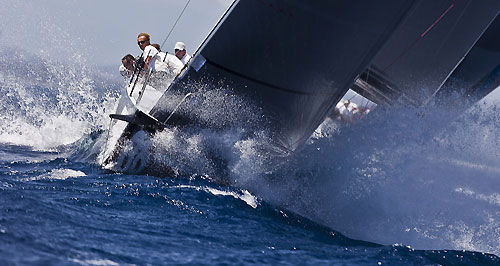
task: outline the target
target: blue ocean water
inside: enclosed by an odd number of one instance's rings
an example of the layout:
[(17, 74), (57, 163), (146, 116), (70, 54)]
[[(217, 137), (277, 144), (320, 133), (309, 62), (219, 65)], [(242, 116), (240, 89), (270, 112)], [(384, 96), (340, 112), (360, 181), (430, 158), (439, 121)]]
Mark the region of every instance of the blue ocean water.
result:
[[(443, 109), (414, 110), (406, 107), (374, 112), (363, 121), (342, 128), (335, 121), (326, 121), (299, 152), (276, 164), (260, 151), (266, 139), (241, 139), (238, 132), (213, 132), (205, 130), (182, 132), (172, 127), (152, 137), (138, 140), (145, 157), (160, 168), (159, 175), (134, 175), (112, 172), (100, 167), (109, 121), (108, 114), (113, 112), (123, 82), (104, 70), (94, 71), (84, 62), (63, 63), (25, 52), (5, 49), (0, 52), (0, 61), (7, 64), (13, 55), (20, 64), (0, 70), (0, 265), (60, 265), (258, 264), (421, 265), (499, 265), (500, 247), (500, 169), (497, 165), (500, 154), (500, 117), (496, 111), (497, 97), (490, 97), (451, 122)], [(178, 175), (161, 174), (162, 164), (175, 168)], [(53, 65), (65, 66), (66, 73)], [(225, 162), (221, 165), (214, 157)]]
[(149, 265), (172, 264), (297, 264), (382, 265), (497, 265), (500, 261), (498, 257), (479, 252), (444, 250), (418, 250), (398, 245), (382, 245), (350, 239), (331, 229), (320, 225), (277, 206), (273, 206), (238, 188), (229, 186), (220, 186), (201, 176), (193, 176), (177, 178), (129, 175), (105, 171), (93, 164), (76, 161), (70, 156), (56, 152), (37, 151), (27, 146), (1, 144), (0, 152), (0, 265), (113, 265), (124, 264)]

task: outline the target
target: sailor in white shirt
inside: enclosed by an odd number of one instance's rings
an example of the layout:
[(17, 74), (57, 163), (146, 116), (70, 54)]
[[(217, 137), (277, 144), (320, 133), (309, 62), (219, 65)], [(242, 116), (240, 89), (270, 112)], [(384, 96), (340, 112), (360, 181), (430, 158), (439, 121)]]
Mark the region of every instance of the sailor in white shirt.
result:
[[(140, 48), (143, 52), (142, 59), (144, 60), (145, 64), (144, 69), (150, 71), (150, 69), (153, 71), (159, 71), (163, 70), (162, 68), (159, 64), (160, 69), (156, 69), (155, 66), (156, 61), (159, 60), (158, 51), (157, 49), (150, 45), (150, 38), (149, 34), (145, 33), (140, 33), (138, 36), (137, 41)], [(165, 69), (163, 69), (166, 70), (166, 66)]]
[(170, 82), (175, 76), (170, 72), (168, 67), (166, 63), (162, 61), (158, 50), (154, 46), (150, 44), (150, 40), (149, 35), (145, 33), (140, 33), (137, 40), (139, 46), (143, 51), (143, 55), (142, 57), (145, 63), (144, 70), (150, 74), (149, 80), (148, 84), (158, 90), (164, 90), (169, 86)]
[(356, 104), (351, 102), (351, 101), (346, 99), (339, 102), (336, 106), (337, 109), (340, 115), (340, 117), (341, 121), (346, 122), (348, 123), (353, 122), (353, 118), (357, 111), (358, 106)]
[(188, 63), (191, 58), (192, 57), (188, 54), (187, 53), (185, 49), (185, 44), (182, 42), (177, 42), (174, 47), (175, 55), (184, 65)]
[(176, 56), (166, 53), (162, 52), (160, 48), (159, 44), (152, 44), (152, 46), (156, 48), (159, 52), (158, 54), (159, 58), (156, 62), (155, 68), (162, 68), (164, 67), (159, 65), (161, 64), (165, 64), (167, 68), (167, 71), (174, 77), (180, 73), (184, 65)]
[(130, 54), (126, 54), (122, 59), (122, 65), (120, 65), (119, 70), (120, 74), (126, 79), (131, 77), (134, 71), (135, 65), (135, 61), (134, 57)]

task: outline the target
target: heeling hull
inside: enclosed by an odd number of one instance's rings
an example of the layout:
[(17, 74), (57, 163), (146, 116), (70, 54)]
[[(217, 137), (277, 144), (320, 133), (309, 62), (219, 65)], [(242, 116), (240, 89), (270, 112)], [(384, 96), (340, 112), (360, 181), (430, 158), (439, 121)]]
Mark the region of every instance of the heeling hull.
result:
[(373, 60), (368, 77), (379, 77), (384, 83), (389, 85), (390, 89), (379, 88), (393, 101), (403, 95), (408, 102), (418, 106), (425, 105), (438, 91), (454, 70), (460, 63), (498, 14), (500, 10), (500, 0), (437, 0), (433, 1), (419, 0), (411, 11)]
[(202, 57), (208, 59), (198, 72), (192, 67), (171, 86), (168, 93), (164, 94), (150, 113), (160, 121), (165, 121), (172, 107), (169, 93), (198, 90), (196, 84), (212, 84), (214, 89), (226, 86), (233, 93), (243, 95), (256, 105), (260, 117), (264, 116), (271, 127), (275, 140), (287, 149), (293, 150), (306, 140), (345, 93), (357, 77), (366, 67), (415, 1), (392, 0), (378, 1), (350, 0), (336, 1), (291, 1), (277, 0), (271, 1), (258, 0), (254, 1), (238, 1), (197, 52), (197, 61)]

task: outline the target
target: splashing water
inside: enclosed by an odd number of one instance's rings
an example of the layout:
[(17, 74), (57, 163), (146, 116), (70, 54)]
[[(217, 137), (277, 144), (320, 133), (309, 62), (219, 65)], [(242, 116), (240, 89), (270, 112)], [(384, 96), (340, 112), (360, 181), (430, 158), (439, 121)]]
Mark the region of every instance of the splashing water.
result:
[[(270, 203), (280, 209), (279, 213), (286, 217), (284, 208), (353, 238), (384, 244), (400, 243), (421, 249), (464, 249), (500, 254), (500, 169), (497, 165), (500, 154), (499, 121), (495, 98), (486, 104), (477, 104), (453, 123), (446, 121), (450, 116), (440, 107), (430, 107), (425, 110), (399, 107), (389, 110), (377, 110), (360, 122), (347, 126), (326, 120), (301, 150), (291, 156), (271, 145), (268, 134), (264, 131), (249, 135), (241, 129), (219, 130), (192, 127), (187, 129), (169, 128), (150, 138), (141, 131), (134, 140), (140, 144), (129, 148), (138, 150), (138, 159), (148, 160), (154, 169), (145, 169), (161, 176), (198, 176), (235, 187), (214, 187), (212, 183), (192, 184), (184, 181), (155, 179), (152, 183), (173, 183), (167, 191), (165, 185), (152, 186), (146, 177), (121, 175), (95, 176), (87, 165), (79, 169), (71, 160), (93, 164), (100, 161), (96, 154), (101, 153), (109, 121), (108, 114), (113, 112), (121, 82), (94, 70), (73, 38), (61, 28), (54, 28), (45, 17), (37, 29), (29, 29), (21, 20), (38, 20), (37, 14), (44, 10), (33, 10), (27, 3), (9, 2), (0, 12), (1, 17), (20, 17), (6, 22), (5, 28), (21, 25), (18, 34), (27, 42), (31, 39), (43, 39), (39, 53), (29, 52), (9, 44), (0, 46), (0, 63), (4, 66), (0, 71), (0, 143), (27, 145), (36, 150), (59, 151), (42, 155), (33, 155), (32, 161), (47, 161), (49, 165), (28, 164), (17, 167), (47, 167), (48, 171), (36, 170), (41, 174), (18, 175), (21, 187), (36, 186), (44, 182), (59, 189), (49, 193), (58, 200), (90, 190), (96, 203), (103, 198), (98, 192), (109, 186), (114, 194), (111, 200), (118, 205), (131, 199), (127, 197), (143, 188), (150, 198), (143, 195), (124, 205), (127, 210), (124, 221), (132, 223), (121, 231), (125, 236), (138, 225), (128, 217), (137, 216), (155, 229), (149, 220), (154, 213), (159, 222), (165, 220), (165, 214), (158, 211), (165, 203), (153, 199), (158, 195), (175, 199), (166, 203), (196, 212), (190, 197), (198, 197), (202, 203), (198, 209), (226, 208), (225, 212), (215, 212), (210, 233), (205, 230), (206, 217), (199, 219), (201, 232), (208, 235), (225, 230), (235, 219), (219, 228), (221, 213), (230, 217), (242, 206), (205, 202), (205, 197), (237, 199), (258, 210), (249, 219), (261, 219), (251, 231), (269, 223), (274, 227), (262, 206)], [(227, 120), (241, 120), (241, 102), (237, 99), (226, 109), (219, 109), (219, 104), (229, 100), (219, 90), (206, 93), (208, 106), (196, 114), (204, 120), (219, 118), (215, 126), (222, 126)], [(48, 230), (50, 250), (54, 236), (60, 238), (59, 256), (64, 257), (67, 244), (59, 224), (53, 223), (50, 216), (46, 227), (36, 226), (13, 231), (22, 234), (28, 229), (38, 232)], [(94, 214), (103, 230), (116, 226), (106, 219), (109, 209), (99, 212), (87, 206), (82, 209)], [(406, 250), (398, 244), (365, 253), (358, 251), (357, 256), (365, 258), (371, 254)], [(136, 235), (113, 242), (117, 246), (109, 251), (119, 254), (134, 249), (123, 245)], [(81, 264), (118, 264), (111, 260), (89, 258), (69, 260)], [(50, 196), (46, 201), (33, 203), (34, 209), (42, 209), (41, 214), (53, 209)], [(100, 246), (103, 240), (116, 235), (105, 234), (93, 243), (77, 240), (77, 245)], [(13, 214), (14, 222), (34, 220), (23, 208), (20, 214)], [(313, 237), (306, 234), (292, 239), (307, 247)], [(186, 235), (181, 231), (170, 238), (162, 238), (157, 241), (175, 242)], [(55, 213), (73, 223), (80, 214)], [(84, 234), (94, 235), (95, 231), (87, 231), (88, 215), (81, 222)], [(76, 178), (82, 183), (75, 193), (68, 193)], [(241, 230), (233, 243), (237, 243), (250, 232)], [(64, 51), (65, 60), (53, 58), (53, 52)], [(166, 216), (178, 220), (194, 220), (193, 216)], [(25, 192), (13, 191), (15, 195), (36, 194), (39, 188)], [(227, 235), (221, 234), (218, 246), (226, 246)], [(147, 215), (132, 209), (146, 207), (151, 210)], [(12, 182), (9, 175), (2, 183), (2, 190)], [(130, 184), (126, 193), (122, 193), (119, 183)], [(13, 201), (24, 206), (29, 202), (16, 197)], [(148, 240), (157, 236), (156, 231), (150, 235), (138, 235)], [(0, 226), (0, 234), (7, 233), (4, 220)], [(27, 154), (7, 160), (26, 160)], [(86, 141), (98, 148), (87, 151)], [(50, 37), (56, 34), (60, 39), (54, 44)], [(277, 235), (287, 238), (280, 226)], [(314, 257), (330, 254), (313, 251)], [(70, 151), (71, 155), (60, 154), (61, 150)], [(131, 183), (138, 179), (144, 186)], [(258, 242), (261, 235), (248, 241)], [(45, 200), (48, 194), (35, 196)], [(283, 249), (278, 259), (289, 251)], [(194, 245), (201, 250), (206, 244)], [(202, 191), (202, 196), (189, 191)], [(366, 250), (365, 245), (353, 249)], [(151, 252), (146, 249), (138, 257)], [(177, 250), (193, 248), (186, 245)], [(32, 36), (33, 32), (46, 37)], [(16, 174), (6, 168), (6, 173)], [(9, 33), (2, 30), (2, 37)]]
[[(449, 126), (436, 132), (433, 128), (441, 128), (440, 124), (449, 124), (439, 119), (449, 118), (441, 108), (427, 108), (422, 118), (422, 111), (411, 108), (397, 108), (372, 114), (367, 120), (345, 127), (340, 128), (331, 121), (326, 121), (318, 131), (327, 128), (326, 132), (318, 132), (303, 149), (271, 173), (263, 173), (250, 179), (246, 176), (238, 176), (241, 185), (268, 201), (279, 206), (283, 206), (315, 221), (326, 225), (355, 239), (361, 239), (386, 244), (402, 243), (420, 249), (468, 249), (499, 254), (500, 240), (500, 168), (495, 165), (500, 155), (499, 116), (494, 105), (477, 106)], [(251, 156), (244, 159), (251, 169), (259, 169), (259, 161)]]
[(0, 87), (2, 92), (0, 96), (0, 142), (32, 146), (38, 149), (50, 149), (60, 145), (72, 143), (95, 129), (104, 126), (103, 113), (114, 104), (113, 90), (108, 88), (102, 88), (104, 81), (99, 81), (99, 75), (91, 70), (82, 62), (63, 63), (38, 55), (29, 54), (25, 51), (6, 48), (0, 50), (0, 62), (4, 65), (17, 65), (17, 67), (8, 67), (0, 73)]
[(31, 146), (43, 150), (52, 149), (59, 145), (70, 143), (102, 126), (104, 122), (102, 114), (114, 104), (118, 82), (87, 62), (88, 53), (86, 42), (64, 28), (42, 3), (33, 3), (22, 1), (3, 1), (0, 13), (2, 43), (0, 43), (0, 62), (3, 67), (0, 71), (0, 142)]
[[(447, 111), (437, 107), (430, 107), (424, 110), (400, 107), (371, 113), (368, 118), (348, 126), (339, 126), (335, 121), (325, 121), (303, 148), (291, 156), (273, 147), (264, 131), (250, 136), (237, 129), (225, 131), (195, 128), (182, 131), (176, 128), (167, 129), (151, 138), (138, 136), (141, 153), (139, 158), (147, 159), (160, 175), (165, 175), (167, 166), (174, 173), (195, 173), (251, 192), (267, 202), (294, 212), (338, 231), (349, 237), (385, 244), (400, 243), (423, 249), (466, 249), (500, 254), (500, 168), (496, 166), (500, 155), (499, 117), (494, 100), (487, 104), (477, 104), (453, 123), (449, 123)], [(115, 103), (118, 93), (117, 82), (107, 80), (90, 68), (82, 55), (73, 51), (69, 57), (71, 63), (55, 60), (45, 51), (36, 54), (3, 46), (0, 50), (0, 63), (5, 66), (0, 72), (0, 142), (31, 146), (41, 150), (50, 150), (61, 145), (72, 143), (88, 134), (107, 128), (109, 121), (107, 117)], [(197, 114), (204, 119), (219, 118), (232, 119), (236, 110), (220, 110), (215, 106)], [(56, 169), (43, 178), (61, 178), (71, 175), (80, 176), (84, 173)], [(224, 96), (211, 91), (211, 99), (215, 95), (218, 101), (225, 101)], [(244, 193), (230, 196), (244, 198), (248, 196)], [(232, 108), (239, 109), (241, 105), (236, 101)], [(103, 142), (103, 133), (97, 145)]]
[(191, 173), (206, 174), (216, 181), (247, 189), (267, 202), (287, 209), (341, 232), (350, 237), (385, 244), (400, 243), (421, 249), (465, 249), (499, 254), (500, 238), (500, 190), (500, 168), (495, 165), (499, 157), (500, 137), (498, 131), (500, 117), (496, 112), (495, 103), (479, 103), (453, 122), (448, 121), (455, 113), (437, 106), (420, 109), (405, 107), (397, 107), (372, 113), (368, 118), (348, 126), (343, 126), (332, 120), (325, 121), (301, 150), (290, 156), (278, 150), (273, 150), (265, 133), (246, 136), (239, 131), (216, 131), (205, 129), (179, 130), (173, 127), (155, 135), (150, 144), (148, 156), (152, 165), (159, 168), (173, 167), (175, 173)]
[[(139, 138), (142, 153), (139, 157), (148, 159), (160, 175), (171, 172), (162, 171), (167, 167), (172, 168), (174, 173), (192, 173), (208, 175), (211, 179), (247, 190), (268, 202), (295, 212), (314, 221), (328, 226), (350, 237), (385, 244), (399, 243), (425, 249), (468, 249), (499, 254), (500, 238), (498, 215), (500, 211), (499, 169), (495, 164), (500, 156), (498, 131), (499, 119), (494, 103), (476, 105), (452, 124), (441, 119), (449, 119), (449, 115), (439, 115), (446, 111), (437, 107), (420, 110), (409, 108), (397, 108), (375, 112), (366, 119), (349, 126), (340, 126), (334, 121), (325, 121), (304, 147), (292, 156), (271, 148), (267, 135), (263, 132), (249, 136), (242, 131), (234, 129), (227, 131), (193, 128), (186, 130), (171, 128), (157, 134), (152, 138)], [(59, 145), (71, 143), (85, 135), (107, 127), (107, 112), (111, 112), (117, 95), (116, 90), (109, 92), (83, 64), (64, 65), (67, 72), (60, 72), (48, 58), (30, 56), (31, 60), (38, 63), (21, 70), (1, 72), (1, 111), (0, 141), (32, 146), (38, 149), (51, 149)], [(5, 54), (15, 54), (4, 49), (0, 58), (6, 63)], [(22, 61), (23, 53), (16, 55)]]

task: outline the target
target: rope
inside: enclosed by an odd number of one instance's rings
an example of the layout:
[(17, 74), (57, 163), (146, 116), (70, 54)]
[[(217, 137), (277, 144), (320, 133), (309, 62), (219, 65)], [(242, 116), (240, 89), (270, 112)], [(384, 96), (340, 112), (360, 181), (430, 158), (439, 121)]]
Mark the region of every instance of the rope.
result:
[(166, 38), (163, 42), (160, 47), (164, 47), (163, 46), (168, 39), (170, 35), (176, 26), (178, 22), (182, 16), (187, 7), (191, 0), (188, 0), (186, 4), (178, 17), (171, 29)]

